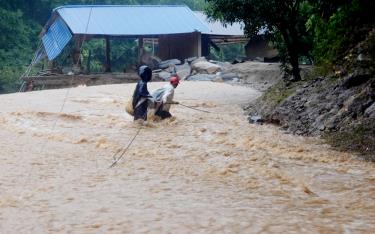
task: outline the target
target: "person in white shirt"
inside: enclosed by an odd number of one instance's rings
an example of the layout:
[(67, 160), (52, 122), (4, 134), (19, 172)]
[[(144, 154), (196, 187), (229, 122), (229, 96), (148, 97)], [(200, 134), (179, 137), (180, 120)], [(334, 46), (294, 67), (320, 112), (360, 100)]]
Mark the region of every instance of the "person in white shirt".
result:
[(177, 76), (173, 76), (170, 78), (170, 82), (163, 87), (154, 91), (151, 95), (152, 95), (154, 99), (156, 104), (156, 108), (155, 115), (161, 117), (159, 118), (164, 119), (172, 117), (172, 116), (169, 111), (171, 106), (171, 104), (180, 104), (177, 102), (173, 101), (174, 93), (174, 89), (178, 86), (179, 82), (179, 78)]

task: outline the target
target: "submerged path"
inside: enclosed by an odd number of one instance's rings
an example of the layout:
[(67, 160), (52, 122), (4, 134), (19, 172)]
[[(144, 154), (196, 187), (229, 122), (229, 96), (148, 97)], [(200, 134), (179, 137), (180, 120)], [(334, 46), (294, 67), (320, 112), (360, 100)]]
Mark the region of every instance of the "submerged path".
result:
[[(258, 92), (249, 88), (209, 82), (184, 82), (177, 88), (175, 99), (186, 105), (213, 112), (209, 114), (177, 106), (171, 107), (174, 119), (143, 127), (129, 150), (114, 168), (108, 170), (113, 155), (127, 145), (139, 128), (124, 112), (125, 101), (132, 93), (134, 84), (74, 88), (69, 90), (53, 90), (0, 96), (1, 113), (0, 124), (0, 233), (44, 233), (48, 232), (97, 233), (271, 233), (375, 233), (375, 164), (361, 161), (349, 154), (335, 151), (315, 138), (307, 138), (284, 134), (274, 126), (248, 124), (240, 106), (259, 96)], [(149, 90), (161, 87), (162, 83), (152, 83)], [(68, 94), (64, 109), (60, 112), (66, 94)]]

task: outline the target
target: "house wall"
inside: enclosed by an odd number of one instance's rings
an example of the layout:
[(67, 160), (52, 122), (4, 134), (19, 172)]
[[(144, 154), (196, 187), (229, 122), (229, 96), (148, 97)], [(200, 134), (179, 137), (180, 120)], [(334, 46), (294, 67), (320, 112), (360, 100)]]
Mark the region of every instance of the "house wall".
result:
[(201, 33), (197, 32), (186, 34), (162, 35), (159, 38), (159, 50), (158, 57), (163, 60), (172, 59), (176, 58), (182, 60), (182, 61), (187, 58), (196, 56), (199, 57), (201, 56)]

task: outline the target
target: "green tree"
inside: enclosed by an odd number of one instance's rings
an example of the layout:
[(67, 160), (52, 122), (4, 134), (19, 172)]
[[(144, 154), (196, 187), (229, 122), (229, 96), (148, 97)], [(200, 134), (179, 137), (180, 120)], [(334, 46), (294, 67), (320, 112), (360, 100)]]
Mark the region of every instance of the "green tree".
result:
[(332, 65), (340, 60), (344, 57), (347, 50), (353, 47), (359, 42), (365, 39), (369, 31), (375, 27), (375, 17), (373, 13), (375, 10), (375, 1), (371, 0), (337, 0), (328, 2), (319, 0), (311, 0), (310, 2), (314, 7), (314, 11), (311, 15), (307, 23), (308, 30), (311, 30), (314, 36), (313, 45), (313, 54), (317, 65), (324, 66), (328, 66)]
[[(275, 35), (275, 42), (281, 42), (285, 49), (284, 62), (291, 65), (291, 70), (294, 80), (300, 80), (299, 57), (308, 54), (310, 45), (309, 41), (311, 40), (305, 29), (305, 23), (308, 19), (309, 5), (307, 1), (297, 0), (287, 0), (283, 1), (279, 0), (228, 0), (207, 0), (208, 4), (206, 11), (209, 16), (215, 19), (219, 19), (229, 23), (238, 22), (243, 22), (245, 25), (245, 31), (250, 37), (254, 36), (263, 31)], [(276, 40), (278, 34), (280, 40)]]
[(35, 38), (40, 30), (40, 26), (31, 22), (25, 22), (22, 17), (23, 15), (20, 10), (15, 11), (11, 11), (0, 8), (0, 31), (2, 32), (0, 35), (0, 86), (0, 93), (14, 91), (18, 85), (18, 79), (25, 67), (29, 62), (33, 49), (36, 46), (33, 38)]

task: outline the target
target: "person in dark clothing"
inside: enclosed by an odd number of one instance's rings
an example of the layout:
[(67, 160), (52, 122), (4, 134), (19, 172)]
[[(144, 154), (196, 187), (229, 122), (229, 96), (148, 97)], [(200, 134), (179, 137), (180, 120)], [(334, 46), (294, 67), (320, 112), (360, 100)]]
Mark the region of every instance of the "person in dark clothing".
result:
[(134, 120), (142, 119), (145, 121), (147, 120), (147, 116), (148, 100), (153, 98), (151, 97), (147, 88), (147, 84), (152, 78), (152, 73), (151, 69), (147, 66), (144, 65), (139, 68), (138, 73), (141, 79), (137, 84), (133, 94), (133, 101), (132, 103), (134, 111)]

